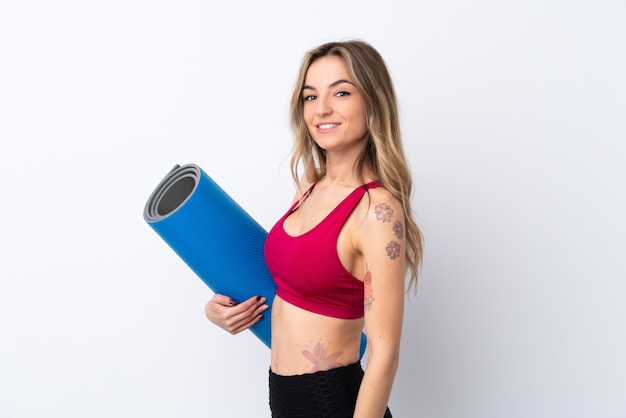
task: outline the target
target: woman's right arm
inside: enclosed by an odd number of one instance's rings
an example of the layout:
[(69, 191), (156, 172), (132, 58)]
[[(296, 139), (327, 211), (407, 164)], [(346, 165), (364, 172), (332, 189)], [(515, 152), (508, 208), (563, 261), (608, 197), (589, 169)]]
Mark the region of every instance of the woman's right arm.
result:
[(226, 295), (215, 294), (211, 300), (205, 306), (205, 314), (209, 320), (228, 332), (234, 335), (249, 328), (263, 318), (263, 312), (267, 310), (268, 306), (264, 297), (255, 296), (243, 302), (238, 304), (232, 299)]

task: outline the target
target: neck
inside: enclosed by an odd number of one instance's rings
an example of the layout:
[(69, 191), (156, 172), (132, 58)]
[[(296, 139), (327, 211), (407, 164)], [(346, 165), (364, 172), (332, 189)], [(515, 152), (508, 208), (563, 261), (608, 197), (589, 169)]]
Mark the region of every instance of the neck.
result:
[(336, 185), (354, 188), (362, 185), (363, 181), (367, 182), (374, 179), (369, 170), (363, 171), (363, 180), (359, 179), (355, 167), (356, 158), (337, 158), (339, 156), (327, 155), (326, 162), (326, 173), (321, 181), (327, 185)]
[(354, 161), (350, 161), (346, 160), (339, 162), (333, 160), (327, 157), (326, 164), (326, 172), (324, 177), (328, 182), (333, 183), (342, 183), (351, 182), (355, 180)]

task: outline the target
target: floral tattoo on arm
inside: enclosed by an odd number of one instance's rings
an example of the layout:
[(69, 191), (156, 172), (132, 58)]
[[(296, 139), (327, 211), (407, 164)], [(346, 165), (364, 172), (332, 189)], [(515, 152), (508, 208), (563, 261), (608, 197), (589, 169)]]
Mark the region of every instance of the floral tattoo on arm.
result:
[(391, 260), (395, 259), (400, 255), (401, 249), (400, 244), (399, 244), (395, 241), (391, 241), (387, 246), (386, 248), (387, 254)]
[(396, 221), (393, 227), (393, 229), (394, 233), (398, 239), (402, 239), (404, 236), (404, 227), (401, 221)]
[(384, 222), (391, 222), (391, 219), (393, 215), (393, 209), (386, 203), (379, 203), (379, 204), (375, 206), (374, 210), (376, 215), (377, 220)]
[[(376, 215), (376, 219), (381, 222), (391, 222), (394, 212), (390, 205), (386, 203), (379, 203), (373, 208)], [(392, 241), (387, 244), (386, 250), (388, 257), (393, 260), (400, 256), (401, 252), (401, 245), (396, 241)], [(402, 240), (404, 236), (404, 226), (402, 222), (398, 220), (393, 224), (393, 231), (398, 240)]]

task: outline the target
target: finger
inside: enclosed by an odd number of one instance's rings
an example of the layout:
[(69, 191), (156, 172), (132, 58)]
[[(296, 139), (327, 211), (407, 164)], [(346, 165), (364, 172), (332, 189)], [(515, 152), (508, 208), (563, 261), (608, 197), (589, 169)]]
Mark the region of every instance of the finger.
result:
[(254, 315), (260, 315), (262, 314), (269, 309), (269, 305), (263, 302), (261, 302), (256, 308), (254, 312)]
[(253, 326), (261, 320), (264, 319), (264, 315), (258, 315), (253, 318), (247, 322), (245, 322), (239, 325), (232, 331), (231, 330), (231, 334), (235, 335), (239, 333), (248, 329)]
[(243, 302), (238, 304), (230, 309), (226, 313), (226, 317), (234, 317), (238, 315), (249, 316), (253, 315), (254, 311), (259, 307), (263, 305), (267, 300), (263, 297), (259, 296), (255, 296)]
[(260, 298), (259, 301), (255, 301), (255, 303), (247, 309), (245, 311), (234, 313), (235, 309), (239, 309), (240, 306), (230, 309), (223, 318), (230, 332), (237, 331), (248, 328), (262, 318), (262, 315), (269, 307), (265, 302), (264, 298)]
[(248, 310), (257, 306), (265, 302), (265, 298), (257, 295), (252, 297), (241, 303), (236, 306), (239, 308), (241, 308), (241, 312)]
[(226, 306), (235, 306), (237, 303), (231, 297), (224, 295), (219, 294), (215, 294), (211, 300), (212, 301), (221, 305)]

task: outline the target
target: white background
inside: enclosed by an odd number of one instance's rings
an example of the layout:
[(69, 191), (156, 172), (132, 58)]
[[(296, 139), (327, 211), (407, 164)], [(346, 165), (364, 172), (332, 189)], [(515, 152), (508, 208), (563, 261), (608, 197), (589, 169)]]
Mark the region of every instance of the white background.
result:
[(287, 163), (291, 142), (286, 105), (304, 51), (326, 41), (357, 37), (370, 42), (383, 54), (392, 72), (400, 101), (405, 142), (415, 180), (414, 206), (426, 237), (425, 261), (418, 294), (407, 302), (401, 364), (390, 403), (394, 416), (439, 418), (626, 417), (626, 182), (626, 84), (625, 31), (626, 5), (622, 0), (576, 1), (316, 1), (0, 1), (0, 207), (2, 252), (0, 266), (0, 417), (267, 417), (268, 350), (249, 332), (233, 338), (204, 319), (203, 308), (212, 293), (142, 220), (143, 205), (156, 185), (175, 163), (198, 163), (267, 229), (286, 208), (293, 194)]

